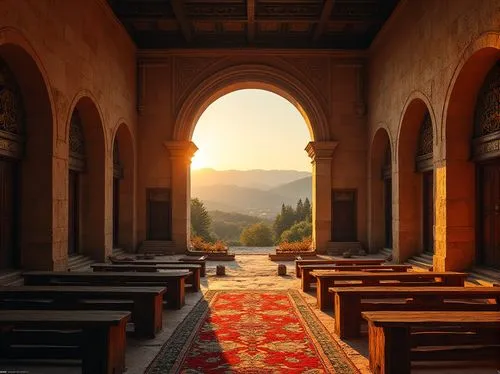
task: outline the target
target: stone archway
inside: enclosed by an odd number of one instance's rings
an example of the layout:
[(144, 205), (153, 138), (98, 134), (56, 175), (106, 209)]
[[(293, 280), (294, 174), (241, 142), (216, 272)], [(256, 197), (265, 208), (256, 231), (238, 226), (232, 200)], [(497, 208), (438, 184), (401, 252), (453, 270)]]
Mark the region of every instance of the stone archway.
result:
[(135, 218), (135, 195), (136, 183), (135, 160), (135, 144), (132, 133), (126, 124), (122, 123), (118, 127), (115, 134), (113, 144), (113, 244), (115, 248), (121, 248), (128, 252), (134, 251), (136, 241)]
[(68, 252), (71, 248), (71, 243), (73, 239), (76, 247), (74, 254), (84, 254), (98, 261), (104, 261), (107, 254), (111, 252), (111, 246), (107, 237), (111, 228), (107, 224), (106, 216), (107, 206), (110, 199), (106, 199), (106, 191), (108, 184), (106, 178), (106, 143), (101, 114), (96, 102), (88, 93), (82, 92), (75, 99), (70, 111), (71, 115), (68, 126), (69, 168), (68, 189), (68, 217), (69, 215)]
[(331, 140), (327, 118), (319, 101), (303, 82), (283, 71), (266, 65), (237, 65), (220, 71), (204, 80), (184, 101), (177, 116), (173, 132), (173, 140), (165, 144), (169, 152), (172, 163), (172, 237), (178, 247), (187, 247), (189, 231), (190, 161), (197, 147), (190, 141), (198, 119), (206, 108), (218, 98), (237, 89), (250, 88), (262, 89), (276, 93), (291, 102), (301, 113), (309, 129), (313, 141), (308, 143), (306, 150), (311, 158), (313, 166), (313, 244), (318, 252), (325, 252), (331, 239), (331, 161), (337, 142)]
[(382, 248), (392, 249), (392, 166), (392, 150), (390, 137), (386, 128), (381, 127), (376, 131), (371, 144), (369, 156), (370, 168), (369, 182), (370, 194), (369, 229), (369, 244), (370, 252), (376, 253)]
[[(5, 188), (9, 183), (14, 189), (9, 197), (3, 195), (10, 200), (12, 209), (8, 212), (4, 205), (0, 207), (2, 219), (9, 215), (10, 223), (10, 242), (6, 240), (7, 235), (1, 235), (2, 246), (7, 245), (12, 247), (13, 258), (7, 266), (28, 269), (51, 269), (64, 266), (63, 261), (53, 249), (58, 239), (56, 231), (53, 188), (55, 184), (53, 149), (54, 135), (53, 103), (46, 75), (42, 66), (31, 47), (21, 34), (11, 29), (1, 29), (0, 34), (0, 58), (2, 62), (2, 104), (4, 115), (0, 124), (1, 157), (11, 168), (2, 167), (0, 178), (3, 192), (9, 192)], [(17, 117), (16, 111), (22, 115)]]
[(404, 261), (410, 257), (421, 253), (427, 250), (427, 246), (433, 245), (434, 219), (434, 176), (433, 171), (434, 167), (433, 156), (435, 130), (433, 116), (429, 100), (422, 93), (414, 93), (409, 99), (405, 107), (399, 129), (396, 157), (397, 167), (394, 179), (394, 196), (397, 196), (398, 206), (395, 211), (394, 240), (394, 258), (399, 262)]
[(436, 230), (437, 234), (436, 245), (435, 268), (439, 270), (462, 270), (471, 267), (476, 261), (477, 240), (478, 230), (477, 222), (476, 179), (477, 167), (471, 152), (472, 140), (474, 136), (474, 115), (478, 94), (486, 76), (496, 62), (500, 60), (500, 33), (488, 33), (483, 35), (466, 48), (457, 66), (447, 94), (444, 110), (444, 118), (442, 131), (444, 154), (436, 172), (438, 184), (437, 195)]

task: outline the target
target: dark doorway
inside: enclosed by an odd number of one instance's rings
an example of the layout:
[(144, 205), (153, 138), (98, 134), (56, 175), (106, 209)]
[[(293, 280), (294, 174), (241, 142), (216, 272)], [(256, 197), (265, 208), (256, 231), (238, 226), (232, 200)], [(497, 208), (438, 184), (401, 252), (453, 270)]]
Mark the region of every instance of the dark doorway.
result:
[(119, 210), (120, 190), (120, 178), (113, 178), (113, 248), (119, 248)]
[(479, 258), (481, 264), (483, 265), (500, 269), (500, 159), (496, 159), (490, 163), (479, 165), (479, 209), (479, 224), (480, 230), (479, 245), (480, 249)]
[(171, 212), (170, 191), (169, 189), (155, 188), (147, 189), (147, 195), (148, 199), (147, 204), (148, 226), (148, 240), (171, 240)]
[(357, 241), (357, 226), (356, 219), (357, 221), (356, 208), (357, 204), (356, 191), (354, 190), (334, 190), (332, 193), (332, 240), (336, 242), (350, 242)]
[(384, 181), (384, 228), (385, 240), (384, 244), (385, 248), (392, 248), (392, 188), (392, 179), (387, 177)]
[(76, 255), (79, 251), (79, 182), (80, 176), (78, 172), (73, 170), (69, 170), (69, 182), (68, 205), (69, 209), (68, 220), (68, 255)]
[(423, 199), (423, 209), (422, 213), (423, 219), (423, 248), (424, 252), (434, 254), (434, 236), (433, 232), (434, 228), (434, 183), (433, 170), (422, 173)]
[(0, 158), (0, 269), (5, 268), (16, 268), (20, 266), (20, 255), (17, 243), (18, 210), (17, 183), (18, 171), (17, 173), (18, 163), (14, 160), (4, 159)]

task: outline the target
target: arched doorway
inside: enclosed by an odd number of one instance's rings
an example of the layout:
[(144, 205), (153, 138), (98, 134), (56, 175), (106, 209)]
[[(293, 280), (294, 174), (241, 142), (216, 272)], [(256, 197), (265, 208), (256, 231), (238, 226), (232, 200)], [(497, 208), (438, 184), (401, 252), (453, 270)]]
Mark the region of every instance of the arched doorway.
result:
[(282, 70), (264, 65), (237, 65), (222, 70), (208, 77), (191, 91), (190, 95), (184, 99), (177, 116), (173, 134), (173, 140), (165, 143), (172, 161), (171, 175), (172, 229), (172, 240), (181, 248), (187, 246), (189, 227), (189, 166), (190, 160), (196, 149), (191, 139), (198, 118), (213, 101), (227, 93), (243, 88), (264, 89), (275, 93), (287, 99), (299, 110), (308, 126), (312, 140), (305, 149), (313, 161), (313, 244), (319, 252), (326, 252), (332, 239), (332, 166), (331, 162), (337, 142), (331, 140), (329, 127), (323, 106), (318, 100), (317, 94), (308, 84)]
[(383, 248), (392, 249), (393, 234), (392, 233), (392, 164), (391, 145), (389, 136), (387, 132), (384, 128), (380, 128), (375, 134), (372, 142), (370, 156), (370, 184), (371, 198), (370, 227), (370, 248), (373, 253)]
[(399, 261), (403, 261), (412, 256), (426, 252), (433, 253), (434, 243), (434, 195), (433, 128), (431, 116), (427, 104), (420, 98), (414, 98), (407, 106), (401, 123), (398, 144), (398, 184), (399, 204), (398, 215), (399, 223), (397, 233), (397, 250), (396, 256)]
[(133, 139), (128, 127), (124, 124), (120, 124), (116, 133), (113, 144), (113, 248), (119, 248), (129, 252), (133, 251), (135, 243), (135, 226), (134, 222), (135, 208), (134, 202), (135, 186), (135, 165), (134, 146)]
[(475, 264), (490, 267), (500, 268), (498, 260), (499, 232), (497, 207), (498, 199), (497, 169), (500, 145), (498, 121), (499, 117), (498, 62), (500, 58), (500, 47), (498, 43), (498, 34), (491, 33), (484, 35), (467, 48), (454, 76), (445, 108), (445, 127), (443, 131), (446, 152), (444, 166), (440, 172), (445, 183), (446, 191), (440, 191), (440, 206), (446, 209), (435, 216), (439, 221), (439, 246), (436, 251), (437, 260), (434, 266), (440, 270), (464, 270)]
[[(0, 104), (1, 108), (0, 123), (0, 268), (52, 269), (54, 265), (53, 240), (53, 160), (52, 156), (53, 128), (52, 106), (46, 83), (38, 64), (24, 46), (29, 47), (22, 37), (9, 31), (3, 31), (0, 38), (5, 44), (0, 45)], [(8, 40), (15, 40), (17, 44), (9, 44)]]
[(82, 96), (77, 102), (72, 112), (69, 127), (69, 167), (68, 190), (68, 255), (84, 254), (98, 260), (104, 260), (105, 254), (105, 191), (106, 187), (105, 174), (106, 159), (105, 154), (105, 141), (100, 114), (93, 100), (87, 96)]

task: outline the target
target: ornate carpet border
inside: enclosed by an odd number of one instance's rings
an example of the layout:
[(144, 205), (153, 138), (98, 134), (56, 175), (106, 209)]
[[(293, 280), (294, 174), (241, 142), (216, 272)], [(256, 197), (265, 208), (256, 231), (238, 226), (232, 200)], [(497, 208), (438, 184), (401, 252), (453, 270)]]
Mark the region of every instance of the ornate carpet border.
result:
[(326, 329), (316, 316), (310, 307), (297, 290), (292, 289), (288, 290), (271, 290), (267, 291), (257, 290), (211, 290), (206, 292), (203, 298), (198, 301), (191, 311), (175, 330), (145, 371), (145, 374), (154, 374), (175, 373), (182, 363), (187, 350), (196, 335), (208, 312), (211, 305), (219, 293), (233, 292), (250, 293), (286, 293), (292, 301), (292, 304), (301, 318), (317, 349), (318, 353), (334, 370), (335, 374), (355, 374), (359, 372), (345, 354), (342, 349)]

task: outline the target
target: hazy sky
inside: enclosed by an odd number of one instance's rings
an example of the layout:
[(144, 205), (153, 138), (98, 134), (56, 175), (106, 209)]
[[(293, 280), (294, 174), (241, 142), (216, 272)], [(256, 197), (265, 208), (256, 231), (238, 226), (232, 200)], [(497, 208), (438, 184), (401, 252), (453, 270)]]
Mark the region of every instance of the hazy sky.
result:
[(220, 98), (211, 104), (201, 116), (196, 126), (192, 139), (199, 149), (192, 160), (192, 169), (207, 168), (213, 168), (218, 170), (237, 169), (241, 170), (256, 169), (287, 169), (311, 171), (311, 161), (304, 150), (307, 144), (311, 140), (308, 128), (303, 118), (297, 109), (289, 101), (278, 95), (264, 90), (246, 89), (232, 92)]

